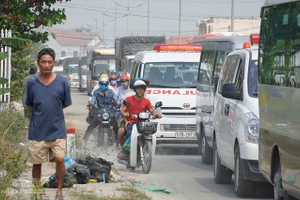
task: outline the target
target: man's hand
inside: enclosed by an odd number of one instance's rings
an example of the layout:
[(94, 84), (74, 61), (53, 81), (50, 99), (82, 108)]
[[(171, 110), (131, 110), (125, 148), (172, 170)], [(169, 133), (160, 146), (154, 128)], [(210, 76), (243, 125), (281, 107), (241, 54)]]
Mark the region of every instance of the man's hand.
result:
[(124, 128), (127, 129), (127, 126), (131, 124), (128, 120), (127, 122), (126, 120)]
[(156, 115), (156, 118), (162, 118), (164, 116), (160, 113)]

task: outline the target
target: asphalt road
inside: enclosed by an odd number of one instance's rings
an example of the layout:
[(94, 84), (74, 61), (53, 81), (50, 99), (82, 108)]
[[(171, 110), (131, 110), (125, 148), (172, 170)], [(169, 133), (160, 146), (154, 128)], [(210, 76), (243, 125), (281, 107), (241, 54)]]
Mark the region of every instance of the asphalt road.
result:
[[(218, 185), (214, 183), (212, 165), (206, 165), (202, 164), (200, 156), (196, 153), (196, 145), (159, 145), (156, 149), (156, 153), (150, 174), (146, 175), (142, 174), (141, 169), (136, 169), (137, 176), (146, 177), (155, 185), (168, 189), (174, 192), (177, 199), (185, 200), (214, 199), (224, 199), (228, 200), (233, 199), (272, 199), (271, 195), (272, 191), (268, 184), (263, 184), (257, 185), (257, 190), (254, 198), (238, 198), (234, 191), (234, 184)], [(85, 109), (88, 99), (87, 93), (80, 93), (76, 90), (72, 88), (72, 95), (73, 105), (66, 109), (66, 114), (73, 120), (73, 124), (83, 130), (88, 125), (84, 122), (87, 115), (87, 110)], [(121, 170), (125, 170), (127, 169), (123, 166), (116, 165)]]

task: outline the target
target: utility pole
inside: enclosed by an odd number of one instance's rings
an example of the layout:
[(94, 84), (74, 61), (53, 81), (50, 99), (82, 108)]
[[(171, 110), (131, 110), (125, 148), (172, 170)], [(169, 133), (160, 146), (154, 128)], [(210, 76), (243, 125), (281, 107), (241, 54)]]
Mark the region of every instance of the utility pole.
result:
[(181, 44), (181, 0), (179, 0), (179, 20), (178, 35), (178, 44)]
[(115, 5), (115, 18), (114, 31), (114, 40), (116, 37), (116, 27), (117, 19), (116, 21), (117, 17), (117, 5)]
[(232, 0), (231, 9), (231, 32), (234, 32), (234, 0)]
[(150, 12), (150, 0), (148, 0), (148, 9), (147, 13), (148, 11), (147, 25), (147, 36), (149, 36), (149, 26)]
[(103, 12), (103, 17), (102, 30), (102, 39), (104, 42), (104, 16), (105, 16)]
[(129, 21), (129, 0), (128, 1), (127, 14), (127, 35), (128, 37), (128, 33)]

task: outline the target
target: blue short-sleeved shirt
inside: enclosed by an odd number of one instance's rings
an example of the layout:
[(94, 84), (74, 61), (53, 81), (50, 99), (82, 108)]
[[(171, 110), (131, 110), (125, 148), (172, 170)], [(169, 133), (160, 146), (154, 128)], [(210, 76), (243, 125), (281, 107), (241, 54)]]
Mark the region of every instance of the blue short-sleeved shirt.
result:
[(72, 105), (71, 99), (69, 83), (65, 77), (57, 75), (53, 82), (46, 86), (40, 82), (37, 76), (29, 77), (27, 84), (27, 91), (26, 106), (33, 106), (33, 111), (30, 122), (29, 128), (28, 139), (41, 141), (42, 140), (49, 141), (53, 140), (66, 138), (66, 132), (63, 108)]

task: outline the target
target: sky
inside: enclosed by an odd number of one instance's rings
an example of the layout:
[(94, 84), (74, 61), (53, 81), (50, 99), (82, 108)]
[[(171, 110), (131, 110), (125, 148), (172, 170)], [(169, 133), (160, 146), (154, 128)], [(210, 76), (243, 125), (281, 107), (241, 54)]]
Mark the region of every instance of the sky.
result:
[[(120, 37), (128, 35), (147, 35), (148, 25), (148, 0), (73, 0), (70, 2), (57, 3), (55, 7), (60, 9), (65, 8), (67, 19), (63, 25), (56, 25), (55, 28), (74, 29), (82, 26), (90, 29), (94, 32), (98, 32), (102, 37), (104, 34), (104, 39), (108, 44), (114, 37)], [(232, 0), (181, 0), (181, 36), (192, 36), (197, 35), (197, 31), (196, 20), (210, 17), (231, 17), (231, 4)], [(165, 34), (167, 37), (179, 35), (179, 10), (180, 0), (149, 0), (149, 35), (161, 35)], [(234, 17), (239, 18), (259, 18), (260, 9), (265, 0), (234, 0)]]

